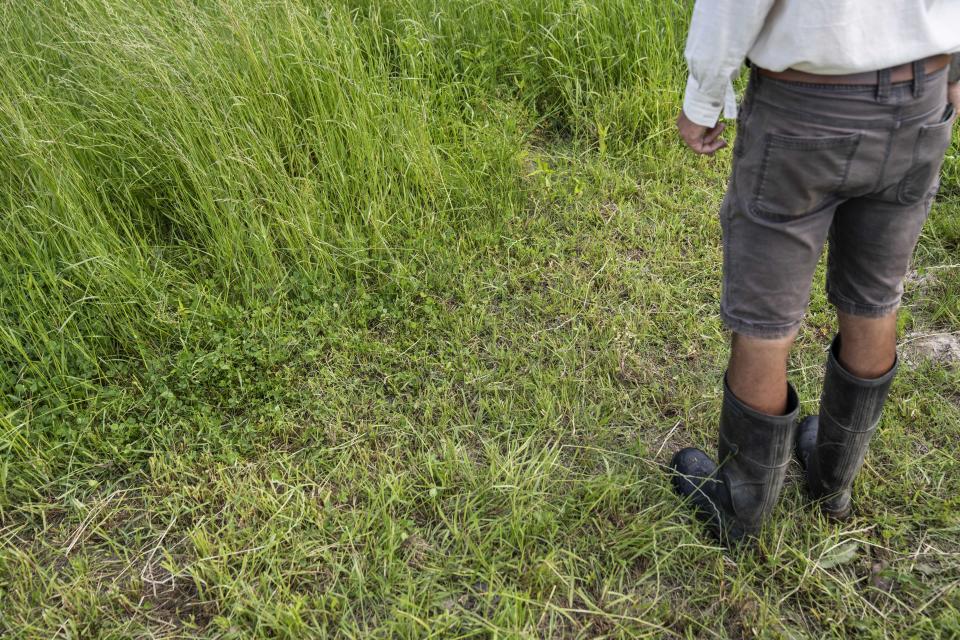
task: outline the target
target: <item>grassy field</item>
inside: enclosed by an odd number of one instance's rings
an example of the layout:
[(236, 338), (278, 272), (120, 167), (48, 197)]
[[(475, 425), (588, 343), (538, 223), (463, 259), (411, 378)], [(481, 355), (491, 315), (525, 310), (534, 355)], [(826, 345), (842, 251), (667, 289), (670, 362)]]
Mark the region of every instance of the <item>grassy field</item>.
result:
[[(903, 369), (858, 485), (859, 515), (845, 526), (830, 524), (807, 506), (794, 468), (774, 518), (754, 547), (727, 551), (711, 543), (672, 493), (663, 467), (676, 447), (694, 444), (713, 451), (727, 338), (718, 319), (720, 264), (718, 211), (731, 157), (699, 158), (680, 149), (672, 126), (684, 84), (682, 48), (691, 3), (666, 0), (286, 0), (54, 0), (5, 4), (0, 22), (0, 636), (13, 638), (596, 637), (959, 637), (960, 626), (960, 364), (913, 356)], [(902, 317), (903, 348), (960, 332), (960, 160), (955, 144), (946, 163), (943, 188), (918, 250)], [(819, 279), (790, 367), (806, 412), (815, 410), (832, 317)]]

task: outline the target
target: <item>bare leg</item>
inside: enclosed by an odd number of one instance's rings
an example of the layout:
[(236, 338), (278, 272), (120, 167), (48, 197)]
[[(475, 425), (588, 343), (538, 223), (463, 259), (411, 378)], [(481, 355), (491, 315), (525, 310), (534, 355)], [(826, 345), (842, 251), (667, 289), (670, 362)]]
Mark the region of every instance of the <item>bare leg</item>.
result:
[(855, 477), (859, 472), (870, 441), (879, 423), (884, 403), (895, 375), (896, 349), (896, 312), (877, 318), (860, 317), (838, 312), (840, 330), (839, 353), (833, 352), (828, 356), (819, 415), (807, 417), (799, 426), (796, 444), (797, 457), (806, 469), (807, 481), (811, 496), (818, 500), (824, 513), (834, 519), (845, 520), (852, 512), (852, 489)]
[(771, 511), (781, 491), (791, 453), (799, 407), (796, 391), (786, 381), (786, 360), (795, 335), (773, 340), (750, 338), (734, 333), (719, 421), (718, 463), (700, 449), (689, 447), (677, 451), (670, 462), (674, 489), (681, 496), (690, 500), (698, 518), (705, 522), (721, 540), (728, 543), (756, 534)]
[(838, 312), (839, 330), (841, 336), (839, 360), (844, 369), (858, 377), (866, 379), (873, 379), (881, 377), (893, 367), (896, 355), (897, 317), (896, 312), (877, 318), (855, 316)]
[(771, 415), (783, 415), (787, 410), (787, 386), (786, 365), (790, 349), (796, 336), (795, 332), (784, 338), (772, 339), (762, 339), (733, 334), (731, 353), (727, 371), (727, 383), (731, 391), (741, 402), (758, 411)]

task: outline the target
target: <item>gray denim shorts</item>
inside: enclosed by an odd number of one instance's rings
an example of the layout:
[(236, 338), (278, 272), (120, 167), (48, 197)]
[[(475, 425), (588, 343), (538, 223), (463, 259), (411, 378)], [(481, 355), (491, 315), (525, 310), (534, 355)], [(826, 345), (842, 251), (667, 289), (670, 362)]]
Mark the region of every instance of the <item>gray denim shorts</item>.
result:
[(721, 210), (724, 256), (721, 314), (726, 325), (735, 332), (754, 337), (775, 338), (788, 335), (799, 327), (808, 303), (812, 278), (823, 247), (829, 241), (827, 289), (830, 302), (843, 312), (863, 316), (883, 316), (897, 309), (903, 292), (902, 280), (939, 183), (940, 168), (951, 140), (953, 113), (946, 96), (946, 69), (918, 81), (881, 86), (804, 84), (774, 80), (753, 72), (740, 112), (731, 179)]

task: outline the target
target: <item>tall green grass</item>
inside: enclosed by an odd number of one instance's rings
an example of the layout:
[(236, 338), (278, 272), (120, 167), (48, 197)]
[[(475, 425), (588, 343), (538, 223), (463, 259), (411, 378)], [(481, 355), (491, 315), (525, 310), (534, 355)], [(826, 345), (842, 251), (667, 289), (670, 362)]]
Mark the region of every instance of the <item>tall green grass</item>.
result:
[[(858, 517), (848, 525), (830, 524), (811, 511), (795, 472), (756, 548), (726, 551), (711, 544), (673, 493), (663, 469), (676, 447), (713, 447), (726, 339), (716, 314), (722, 262), (718, 210), (729, 168), (729, 153), (710, 160), (683, 152), (672, 126), (684, 81), (681, 54), (689, 0), (571, 0), (49, 0), (5, 3), (0, 14), (0, 634), (5, 638), (250, 637), (956, 637), (960, 610), (955, 458), (960, 370), (907, 358), (858, 485)], [(907, 341), (959, 328), (958, 157), (950, 151), (942, 194), (921, 241), (902, 316)], [(789, 372), (808, 411), (815, 407), (833, 317), (819, 277)]]
[(0, 199), (4, 212), (0, 234), (0, 350), (3, 397), (15, 422), (63, 413), (112, 375), (114, 361), (147, 361), (155, 354), (177, 346), (177, 326), (185, 314), (201, 314), (226, 303), (252, 307), (292, 290), (348, 291), (359, 282), (371, 287), (407, 269), (437, 236), (481, 243), (484, 229), (523, 210), (524, 146), (532, 134), (577, 137), (608, 153), (650, 148), (674, 110), (686, 5), (678, 2), (502, 0), (474, 3), (428, 0), (297, 2), (85, 0), (10, 4), (0, 18)]

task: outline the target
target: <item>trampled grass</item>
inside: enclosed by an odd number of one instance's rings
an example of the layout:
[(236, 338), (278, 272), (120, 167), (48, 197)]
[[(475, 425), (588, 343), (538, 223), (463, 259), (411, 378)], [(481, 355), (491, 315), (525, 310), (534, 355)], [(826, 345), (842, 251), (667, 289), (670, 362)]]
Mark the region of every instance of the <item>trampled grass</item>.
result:
[[(547, 0), (311, 2), (83, 0), (10, 4), (0, 16), (0, 314), (0, 627), (5, 637), (830, 637), (956, 637), (960, 632), (960, 529), (957, 466), (960, 405), (958, 364), (916, 360), (904, 369), (858, 485), (859, 517), (843, 526), (828, 523), (808, 507), (793, 472), (773, 521), (754, 548), (727, 551), (710, 542), (671, 493), (663, 466), (679, 445), (713, 446), (727, 339), (717, 317), (720, 259), (718, 211), (730, 160), (694, 158), (680, 150), (671, 127), (684, 81), (681, 54), (689, 2)], [(902, 322), (905, 342), (933, 333), (960, 333), (960, 163), (955, 145), (945, 167), (942, 194), (919, 246)], [(790, 368), (807, 411), (814, 410), (832, 316), (819, 283)]]

